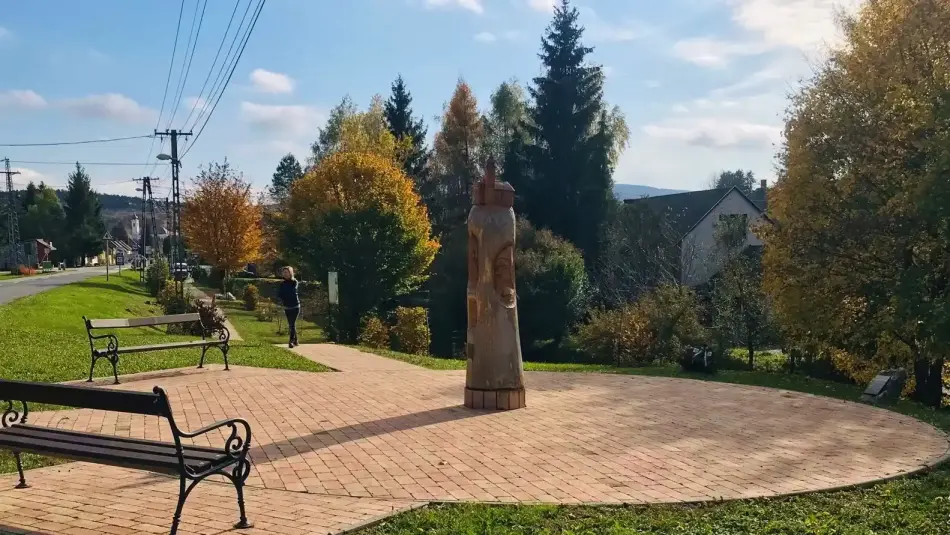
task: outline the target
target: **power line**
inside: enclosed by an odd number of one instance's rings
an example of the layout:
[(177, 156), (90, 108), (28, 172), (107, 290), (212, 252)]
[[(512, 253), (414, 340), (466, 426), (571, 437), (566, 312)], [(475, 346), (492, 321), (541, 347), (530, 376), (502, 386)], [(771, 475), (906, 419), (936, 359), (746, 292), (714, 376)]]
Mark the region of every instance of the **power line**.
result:
[[(189, 41), (185, 53), (188, 57), (187, 62), (183, 59), (182, 66), (182, 70), (179, 78), (180, 82), (179, 87), (172, 105), (172, 114), (166, 126), (166, 129), (170, 128), (180, 106), (180, 102), (189, 76), (192, 63), (197, 47), (197, 43), (200, 36), (204, 16), (207, 5), (207, 0), (204, 1), (200, 17), (198, 15), (198, 10), (199, 2), (196, 0), (196, 7), (192, 22), (192, 28), (189, 37)], [(195, 20), (198, 19), (197, 30), (195, 30)], [(187, 48), (191, 49), (190, 56)]]
[[(170, 60), (162, 102), (159, 115), (158, 115), (154, 129), (157, 130), (160, 124), (168, 94), (168, 89), (177, 51), (177, 46), (181, 25), (185, 0), (182, 0), (177, 24), (172, 56)], [(153, 135), (146, 160), (143, 166), (148, 167), (154, 147), (154, 137)]]
[(129, 140), (151, 138), (156, 138), (152, 133), (148, 135), (134, 136), (115, 138), (77, 141), (59, 142), (37, 143), (0, 144), (0, 147), (29, 147), (52, 146), (77, 145), (114, 142)]
[(234, 59), (230, 56), (234, 50), (236, 43), (240, 40), (240, 36), (252, 4), (254, 0), (248, 0), (247, 4), (240, 23), (233, 37), (227, 53), (220, 67), (210, 90), (207, 98), (190, 129), (193, 129), (201, 120), (210, 109), (211, 101), (214, 100), (224, 76), (224, 73), (227, 72), (230, 65), (229, 61)]
[[(132, 163), (130, 162), (82, 162), (73, 161), (69, 162), (65, 161), (34, 161), (10, 160), (11, 163), (22, 164), (62, 165), (74, 165), (78, 163), (84, 166), (139, 166), (143, 164), (139, 162)], [(166, 166), (170, 164), (156, 164)]]
[[(201, 102), (202, 97), (209, 81), (213, 73), (224, 44), (227, 40), (230, 29), (233, 23), (234, 17), (240, 4), (240, 0), (236, 0), (234, 8), (231, 15), (223, 37), (222, 38), (212, 64), (206, 77), (188, 115), (182, 124), (186, 125), (196, 110), (199, 102)], [(248, 4), (250, 6), (250, 0)]]
[(246, 46), (259, 18), (261, 12), (267, 0), (260, 0), (259, 4), (240, 49), (236, 57), (230, 72), (214, 104), (209, 112), (207, 117), (186, 151), (182, 156), (183, 158), (192, 149), (203, 132), (222, 97), (233, 75), (246, 47)]

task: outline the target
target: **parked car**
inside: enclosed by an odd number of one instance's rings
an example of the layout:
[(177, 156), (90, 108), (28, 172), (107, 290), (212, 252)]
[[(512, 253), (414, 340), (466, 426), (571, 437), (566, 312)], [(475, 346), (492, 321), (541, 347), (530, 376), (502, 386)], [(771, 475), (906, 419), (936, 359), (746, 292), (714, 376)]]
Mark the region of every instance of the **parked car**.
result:
[(184, 262), (174, 263), (171, 267), (171, 274), (173, 278), (178, 281), (183, 281), (187, 279), (190, 273), (188, 264)]

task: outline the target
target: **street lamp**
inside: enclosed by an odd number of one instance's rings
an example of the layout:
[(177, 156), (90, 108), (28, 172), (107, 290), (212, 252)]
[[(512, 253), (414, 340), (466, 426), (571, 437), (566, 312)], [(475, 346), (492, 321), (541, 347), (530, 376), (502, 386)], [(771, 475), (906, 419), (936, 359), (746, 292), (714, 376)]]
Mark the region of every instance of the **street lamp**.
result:
[(156, 155), (156, 159), (164, 161), (171, 160), (173, 159), (172, 156), (163, 153)]

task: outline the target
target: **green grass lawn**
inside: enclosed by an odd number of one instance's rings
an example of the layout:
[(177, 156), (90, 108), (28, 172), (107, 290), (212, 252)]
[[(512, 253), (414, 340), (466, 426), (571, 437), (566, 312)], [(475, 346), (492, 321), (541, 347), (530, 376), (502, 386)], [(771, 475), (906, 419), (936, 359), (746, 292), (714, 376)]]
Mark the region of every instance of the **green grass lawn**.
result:
[[(950, 533), (950, 467), (946, 465), (929, 474), (904, 478), (862, 489), (812, 494), (788, 498), (732, 501), (718, 504), (679, 506), (505, 506), (470, 504), (449, 504), (432, 506), (400, 515), (357, 533), (361, 535), (474, 535), (478, 534), (507, 535), (537, 534), (554, 535), (742, 535), (749, 534), (790, 535), (906, 535)], [(715, 375), (687, 373), (674, 366), (634, 368), (587, 364), (565, 364), (524, 362), (527, 371), (608, 373), (672, 377), (778, 388), (850, 400), (857, 400), (863, 390), (858, 386), (808, 378), (803, 375), (760, 371), (721, 370)], [(464, 369), (466, 361), (405, 354), (386, 350), (359, 348), (377, 354), (433, 369)], [(946, 431), (950, 430), (950, 410), (933, 410), (909, 401), (901, 401), (890, 409), (919, 418)]]
[[(127, 270), (120, 275), (113, 273), (107, 283), (104, 276), (63, 286), (0, 306), (0, 378), (47, 382), (57, 382), (88, 378), (90, 359), (90, 348), (82, 316), (99, 319), (162, 315), (162, 310), (146, 292), (135, 271)], [(252, 336), (249, 340), (232, 342), (229, 354), (229, 364), (320, 372), (330, 369)], [(120, 357), (119, 374), (196, 366), (200, 357), (200, 349), (175, 350), (133, 354)], [(121, 345), (138, 345), (194, 338), (192, 336), (168, 335), (159, 327), (115, 330)], [(0, 451), (0, 473), (15, 470), (10, 456)], [(111, 365), (104, 360), (99, 360), (94, 376), (112, 376)], [(223, 363), (221, 352), (214, 348), (207, 351), (206, 362)], [(32, 467), (47, 462), (30, 456), (27, 464)]]
[[(226, 313), (228, 318), (245, 340), (257, 343), (276, 344), (288, 344), (288, 329), (283, 310), (278, 307), (276, 314), (280, 315), (280, 323), (276, 317), (270, 322), (258, 320), (256, 311), (245, 311), (241, 301), (217, 301), (218, 306)], [(326, 338), (321, 328), (313, 322), (302, 319), (297, 319), (298, 342), (302, 344), (319, 343), (325, 342)]]

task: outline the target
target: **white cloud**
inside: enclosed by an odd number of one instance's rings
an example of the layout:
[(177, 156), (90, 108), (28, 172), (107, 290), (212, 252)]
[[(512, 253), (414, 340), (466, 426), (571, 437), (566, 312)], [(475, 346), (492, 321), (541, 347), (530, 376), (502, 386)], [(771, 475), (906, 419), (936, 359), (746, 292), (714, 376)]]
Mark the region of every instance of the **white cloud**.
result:
[(689, 109), (684, 105), (682, 104), (678, 104), (673, 106), (672, 111), (679, 114), (685, 113), (689, 113)]
[(288, 94), (293, 92), (295, 84), (294, 80), (285, 74), (273, 72), (258, 68), (253, 71), (250, 76), (251, 81), (254, 87), (258, 92), (278, 94)]
[(198, 96), (190, 96), (182, 100), (182, 106), (186, 109), (190, 110), (193, 109), (198, 110), (202, 109), (207, 106), (207, 101), (205, 98)]
[(728, 0), (732, 10), (732, 20), (743, 29), (758, 36), (763, 43), (772, 47), (790, 47), (809, 52), (816, 51), (826, 45), (835, 45), (840, 43), (841, 35), (835, 23), (836, 9), (851, 12), (862, 4), (864, 0)]
[(2, 42), (6, 40), (12, 40), (13, 36), (13, 33), (9, 30), (1, 26), (0, 27), (0, 42)]
[(514, 30), (510, 30), (499, 34), (486, 31), (481, 32), (474, 35), (474, 40), (483, 43), (494, 43), (500, 41), (516, 41), (521, 40), (524, 36), (520, 31)]
[(38, 185), (41, 181), (48, 184), (51, 183), (51, 177), (32, 169), (26, 168), (14, 168), (13, 171), (18, 171), (20, 174), (16, 177), (17, 181), (25, 184), (32, 182)]
[(732, 42), (706, 37), (698, 37), (681, 40), (675, 43), (673, 47), (673, 54), (680, 59), (702, 66), (720, 68), (726, 66), (733, 57), (757, 55), (768, 52), (768, 45), (761, 42)]
[(117, 93), (90, 95), (82, 98), (66, 99), (59, 103), (64, 109), (79, 116), (112, 120), (130, 123), (147, 123), (155, 120), (157, 116), (157, 111), (139, 104), (135, 100)]
[(557, 3), (557, 0), (527, 0), (527, 3), (530, 8), (534, 10), (546, 13), (552, 13)]
[(47, 102), (42, 96), (31, 90), (7, 90), (0, 93), (0, 107), (7, 107), (23, 109), (38, 109), (46, 107)]
[(743, 148), (759, 148), (768, 147), (780, 141), (781, 127), (738, 120), (716, 117), (702, 117), (700, 118), (671, 118), (660, 123), (643, 126), (642, 131), (650, 137), (676, 141), (695, 146), (718, 148), (738, 147)]
[(324, 112), (312, 106), (300, 105), (267, 105), (245, 102), (240, 103), (240, 109), (243, 119), (251, 125), (268, 131), (299, 135), (310, 132), (315, 132), (325, 119)]
[(603, 19), (592, 9), (588, 7), (580, 6), (578, 10), (581, 16), (581, 23), (585, 28), (585, 36), (596, 42), (623, 42), (636, 40), (647, 36), (653, 33), (654, 29), (639, 21), (629, 19), (623, 22), (609, 22)]
[(602, 70), (603, 74), (607, 77), (613, 76), (613, 75), (617, 73), (615, 68), (611, 66), (604, 65), (603, 67), (602, 65)]
[(479, 42), (486, 43), (493, 43), (497, 41), (497, 36), (490, 32), (480, 32), (474, 36), (474, 39)]
[(478, 14), (482, 14), (484, 12), (484, 8), (482, 0), (425, 0), (425, 5), (430, 8), (437, 8), (446, 7), (450, 8), (455, 7), (471, 11)]
[(658, 80), (649, 80), (645, 83), (648, 88), (658, 88), (662, 85), (660, 81)]

